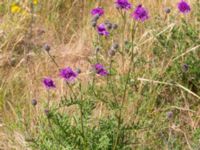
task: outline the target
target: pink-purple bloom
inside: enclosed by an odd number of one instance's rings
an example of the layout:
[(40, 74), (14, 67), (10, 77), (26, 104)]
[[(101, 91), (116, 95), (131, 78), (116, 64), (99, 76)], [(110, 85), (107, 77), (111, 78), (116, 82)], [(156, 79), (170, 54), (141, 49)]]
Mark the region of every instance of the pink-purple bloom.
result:
[(105, 25), (103, 24), (101, 24), (97, 26), (97, 30), (99, 34), (100, 35), (104, 36), (108, 36), (109, 34), (109, 32), (107, 30)]
[(94, 70), (95, 68), (96, 73), (102, 76), (104, 76), (108, 75), (108, 71), (106, 70), (102, 64), (97, 63), (97, 64), (94, 65)]
[(55, 88), (56, 87), (54, 81), (49, 77), (45, 77), (43, 80), (43, 82), (44, 86), (48, 89)]
[(76, 79), (78, 74), (69, 67), (65, 68), (60, 70), (60, 76), (66, 80), (68, 82), (72, 82)]
[(186, 1), (182, 0), (178, 3), (178, 8), (181, 13), (189, 13), (191, 9), (190, 6)]
[(91, 10), (91, 13), (93, 16), (97, 15), (102, 16), (104, 13), (104, 9), (99, 7), (95, 8)]
[(140, 6), (139, 4), (131, 15), (135, 20), (144, 22), (146, 20), (149, 18), (148, 12), (140, 3)]
[(128, 10), (131, 9), (132, 5), (131, 4), (128, 0), (116, 0), (115, 3), (117, 8), (122, 9)]

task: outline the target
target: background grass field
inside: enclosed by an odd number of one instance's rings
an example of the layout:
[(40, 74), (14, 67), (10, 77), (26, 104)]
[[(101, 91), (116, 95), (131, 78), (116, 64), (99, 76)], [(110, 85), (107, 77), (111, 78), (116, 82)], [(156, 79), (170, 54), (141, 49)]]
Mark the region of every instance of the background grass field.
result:
[[(108, 20), (119, 25), (118, 29), (113, 34), (110, 41), (117, 41), (120, 45), (124, 45), (124, 60), (119, 53), (114, 56), (116, 71), (117, 72), (115, 85), (117, 93), (117, 101), (122, 101), (122, 87), (128, 71), (130, 60), (130, 25), (132, 20), (129, 16), (133, 9), (127, 12), (127, 25), (124, 29), (123, 21), (114, 5), (114, 1), (110, 0), (42, 0), (32, 6), (29, 0), (20, 1), (2, 0), (0, 3), (0, 149), (6, 150), (15, 149), (35, 149), (29, 144), (33, 137), (40, 135), (42, 137), (44, 132), (39, 130), (38, 124), (45, 122), (44, 109), (47, 97), (47, 93), (41, 82), (44, 76), (50, 76), (57, 82), (57, 89), (51, 92), (52, 101), (52, 105), (57, 105), (60, 101), (60, 96), (66, 93), (65, 85), (58, 75), (58, 71), (51, 59), (43, 48), (46, 43), (51, 46), (51, 53), (60, 67), (70, 66), (75, 69), (80, 68), (82, 73), (79, 76), (79, 81), (83, 83), (83, 87), (87, 89), (91, 76), (91, 62), (95, 57), (95, 50), (93, 43), (95, 38), (96, 32), (91, 26), (90, 22), (91, 18), (90, 10), (95, 7), (99, 6), (103, 7), (105, 11), (105, 15), (100, 18), (99, 23)], [(185, 15), (179, 13), (177, 7), (177, 1), (171, 0), (131, 0), (134, 9), (140, 2), (149, 10), (150, 16), (149, 20), (143, 23), (138, 23), (134, 41), (134, 66), (127, 92), (126, 102), (124, 106), (123, 115), (124, 124), (130, 127), (131, 146), (123, 149), (181, 149), (200, 149), (200, 66), (200, 0), (188, 0), (191, 6), (192, 10), (189, 14)], [(107, 108), (103, 102), (99, 101), (95, 104), (88, 126), (98, 124), (98, 119), (114, 116), (115, 110)], [(106, 81), (101, 78), (96, 86), (97, 93), (108, 99), (113, 96), (104, 86)], [(77, 110), (76, 105), (62, 109), (60, 113), (72, 116), (77, 116)], [(18, 13), (12, 13), (11, 11), (13, 4), (19, 4), (21, 11)], [(111, 42), (103, 39), (103, 51), (107, 51)], [(35, 108), (31, 103), (32, 99), (36, 99), (39, 102)], [(109, 67), (109, 58), (101, 58)], [(165, 8), (170, 8), (171, 12), (166, 15)], [(110, 131), (108, 123), (106, 127), (105, 132)], [(83, 96), (95, 98), (87, 93)], [(47, 141), (40, 141), (41, 146)], [(110, 127), (116, 127), (111, 122)], [(106, 140), (102, 139), (102, 146)], [(39, 145), (36, 149), (42, 149)], [(123, 39), (121, 32), (124, 32)], [(173, 114), (169, 118), (169, 113)], [(102, 147), (98, 149), (107, 149)]]

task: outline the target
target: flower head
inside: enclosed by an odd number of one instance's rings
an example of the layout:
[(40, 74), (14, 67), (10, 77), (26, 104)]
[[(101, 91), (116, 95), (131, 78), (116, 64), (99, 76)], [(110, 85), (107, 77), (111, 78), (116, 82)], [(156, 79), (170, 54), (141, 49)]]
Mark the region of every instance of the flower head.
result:
[(60, 75), (60, 76), (66, 80), (68, 82), (72, 82), (76, 79), (78, 74), (75, 72), (69, 67), (66, 68), (62, 69), (61, 68)]
[(104, 76), (108, 75), (108, 71), (106, 70), (102, 64), (97, 63), (97, 64), (94, 65), (94, 70), (95, 68), (96, 73), (102, 76)]
[(36, 5), (39, 3), (39, 0), (33, 0), (33, 4)]
[(54, 82), (51, 78), (47, 77), (43, 79), (43, 82), (44, 86), (48, 89), (55, 88), (56, 87)]
[(23, 10), (22, 9), (18, 4), (14, 3), (11, 5), (11, 11), (13, 14), (15, 13), (19, 13)]
[(149, 17), (148, 12), (142, 5), (138, 5), (134, 11), (131, 15), (135, 20), (142, 21), (142, 22), (148, 19)]
[(183, 0), (181, 0), (178, 4), (178, 8), (181, 13), (189, 13), (191, 9), (189, 4)]
[(105, 13), (104, 12), (103, 8), (98, 7), (96, 8), (95, 8), (91, 10), (91, 14), (94, 16), (99, 15), (97, 16), (101, 16)]
[(108, 36), (109, 34), (109, 32), (107, 30), (105, 25), (103, 24), (101, 24), (97, 26), (97, 30), (100, 36), (101, 35)]
[(132, 5), (131, 4), (128, 0), (116, 0), (115, 3), (117, 8), (122, 9), (128, 10), (131, 9)]

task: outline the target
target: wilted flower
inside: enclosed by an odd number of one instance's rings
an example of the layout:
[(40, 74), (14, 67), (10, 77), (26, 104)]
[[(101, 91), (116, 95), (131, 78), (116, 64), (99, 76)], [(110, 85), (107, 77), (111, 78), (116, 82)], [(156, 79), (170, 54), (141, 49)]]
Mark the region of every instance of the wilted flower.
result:
[(98, 7), (93, 9), (92, 9), (91, 13), (94, 17), (96, 15), (101, 16), (105, 13), (104, 12), (103, 8)]
[(77, 73), (73, 71), (70, 67), (68, 67), (64, 69), (61, 69), (60, 74), (60, 76), (66, 80), (68, 82), (73, 82), (77, 77)]
[(189, 4), (183, 0), (181, 0), (178, 4), (178, 8), (181, 13), (189, 13), (191, 9)]
[(94, 65), (94, 70), (95, 68), (96, 73), (102, 76), (104, 76), (108, 75), (108, 71), (106, 70), (102, 64), (97, 63), (97, 64)]
[(47, 77), (43, 79), (43, 82), (44, 86), (48, 89), (55, 88), (56, 87), (54, 82), (51, 78)]
[(141, 6), (143, 5), (138, 5), (134, 11), (131, 16), (136, 20), (144, 22), (142, 21), (144, 21), (148, 19), (149, 18), (148, 11), (143, 7)]
[(97, 30), (100, 36), (101, 35), (108, 36), (109, 34), (109, 33), (106, 28), (104, 24), (101, 24), (97, 26)]
[(123, 9), (127, 10), (131, 9), (132, 5), (131, 4), (128, 0), (116, 0), (115, 3), (117, 8), (119, 9)]

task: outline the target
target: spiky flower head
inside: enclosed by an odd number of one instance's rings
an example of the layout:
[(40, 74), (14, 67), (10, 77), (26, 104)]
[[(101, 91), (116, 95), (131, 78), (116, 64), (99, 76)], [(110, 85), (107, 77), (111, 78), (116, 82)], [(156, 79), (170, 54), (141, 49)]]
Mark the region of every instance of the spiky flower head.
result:
[(132, 5), (128, 0), (117, 0), (115, 1), (116, 7), (116, 8), (120, 9), (124, 9), (127, 10), (131, 9)]
[(97, 16), (102, 16), (104, 13), (104, 9), (99, 7), (98, 7), (96, 8), (95, 8), (91, 10), (91, 14), (94, 16), (99, 15)]
[(99, 34), (100, 35), (104, 36), (108, 36), (109, 34), (109, 33), (106, 28), (105, 24), (101, 24), (97, 26), (97, 30)]
[(190, 12), (191, 10), (190, 6), (186, 1), (182, 0), (178, 3), (178, 8), (180, 12), (185, 14)]
[(139, 4), (131, 15), (135, 20), (144, 22), (146, 20), (149, 18), (148, 12), (140, 3), (140, 6)]
[(45, 77), (43, 80), (43, 82), (44, 86), (48, 89), (51, 89), (56, 87), (54, 81), (49, 77)]
[(66, 80), (66, 81), (70, 83), (74, 81), (77, 77), (77, 75), (79, 74), (74, 71), (69, 67), (65, 68), (60, 70), (60, 76)]
[(97, 63), (97, 64), (94, 65), (94, 68), (97, 74), (101, 75), (99, 76), (104, 76), (108, 75), (108, 71), (106, 70), (102, 64)]

